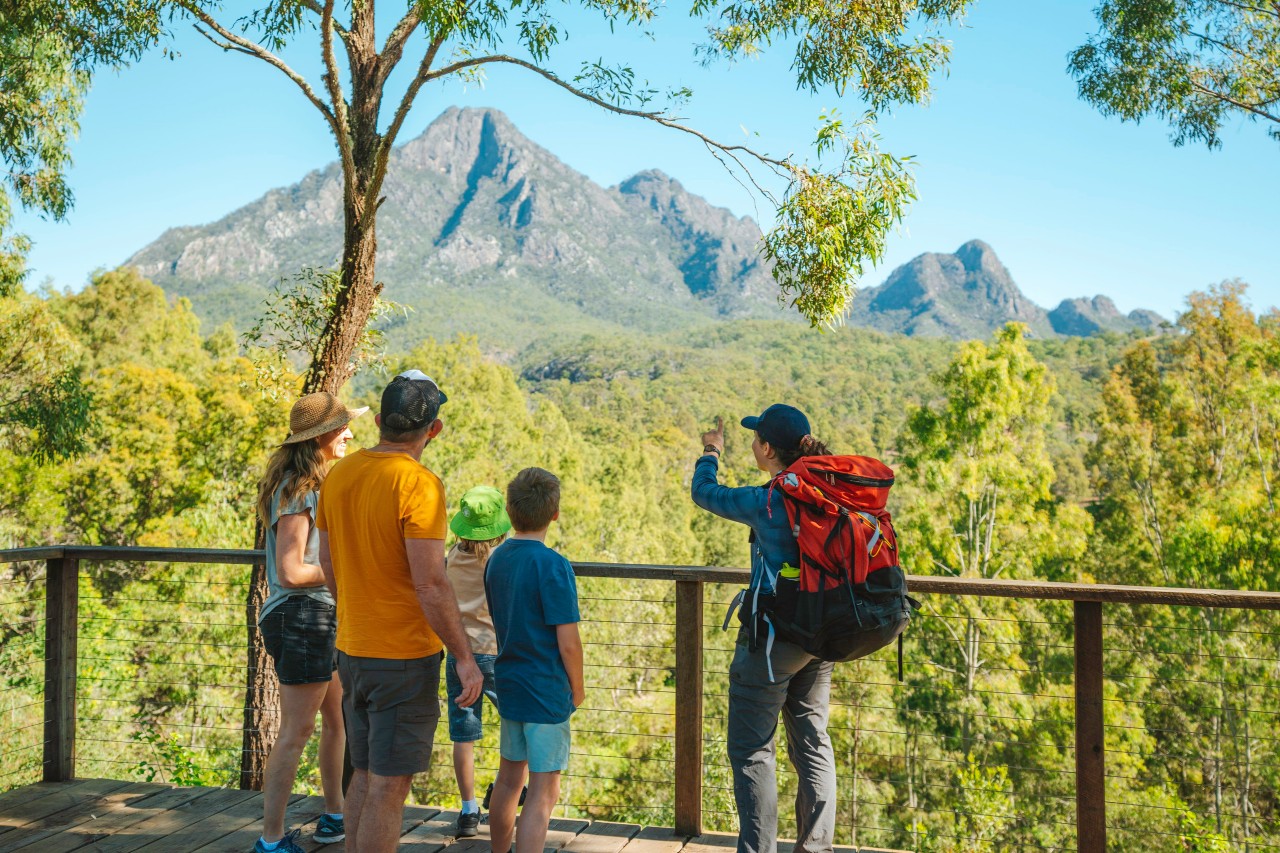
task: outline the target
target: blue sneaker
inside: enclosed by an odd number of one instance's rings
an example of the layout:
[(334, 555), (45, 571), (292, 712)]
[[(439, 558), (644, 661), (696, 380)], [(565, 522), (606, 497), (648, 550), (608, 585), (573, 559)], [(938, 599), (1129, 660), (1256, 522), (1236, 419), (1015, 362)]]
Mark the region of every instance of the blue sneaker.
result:
[(326, 813), (319, 818), (313, 838), (318, 844), (331, 844), (345, 840), (344, 818), (335, 818)]
[(296, 842), (300, 834), (300, 830), (294, 830), (285, 835), (272, 850), (268, 850), (265, 846), (261, 837), (255, 842), (254, 853), (305, 853), (304, 849)]

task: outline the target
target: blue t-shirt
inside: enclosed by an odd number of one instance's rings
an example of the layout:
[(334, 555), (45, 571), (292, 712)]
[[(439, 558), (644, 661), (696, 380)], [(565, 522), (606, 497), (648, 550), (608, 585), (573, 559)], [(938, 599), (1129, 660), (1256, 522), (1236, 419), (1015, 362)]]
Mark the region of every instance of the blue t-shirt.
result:
[(498, 644), (498, 655), (495, 662), (495, 682), (502, 718), (520, 722), (551, 724), (567, 721), (574, 710), (571, 687), (560, 653), (555, 626), (580, 621), (575, 577), (571, 565), (564, 557), (537, 540), (509, 539), (492, 552), (485, 575), (485, 587)]

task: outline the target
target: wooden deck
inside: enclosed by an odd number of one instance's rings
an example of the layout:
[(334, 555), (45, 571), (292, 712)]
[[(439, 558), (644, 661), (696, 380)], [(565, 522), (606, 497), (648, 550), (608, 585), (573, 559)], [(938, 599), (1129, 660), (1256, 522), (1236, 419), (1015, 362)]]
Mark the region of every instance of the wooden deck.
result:
[[(71, 851), (173, 853), (249, 853), (259, 835), (262, 810), (261, 793), (219, 788), (180, 788), (167, 785), (94, 779), (65, 783), (38, 783), (0, 794), (0, 853), (22, 849), (34, 853), (64, 853)], [(735, 836), (711, 833), (691, 839), (673, 835), (671, 829), (583, 820), (553, 819), (545, 849), (567, 853), (727, 853), (735, 849)], [(458, 840), (453, 835), (457, 812), (421, 806), (406, 806), (400, 850), (427, 853), (489, 853), (487, 826), (482, 825), (478, 837)], [(345, 844), (316, 845), (309, 836), (323, 807), (320, 797), (298, 797), (291, 801), (285, 823), (290, 828), (303, 827), (303, 848), (341, 853)], [(790, 853), (790, 844), (779, 846), (779, 853)], [(860, 853), (849, 848), (836, 848), (843, 853)]]

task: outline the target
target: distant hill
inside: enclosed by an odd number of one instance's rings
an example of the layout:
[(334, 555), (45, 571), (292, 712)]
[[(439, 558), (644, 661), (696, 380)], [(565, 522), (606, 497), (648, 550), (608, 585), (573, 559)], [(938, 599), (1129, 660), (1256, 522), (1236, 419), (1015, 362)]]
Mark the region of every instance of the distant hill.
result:
[[(611, 188), (598, 185), (522, 135), (502, 113), (493, 110), (449, 108), (420, 135), (394, 152), (378, 222), (379, 278), (387, 283), (386, 297), (415, 309), (387, 329), (388, 344), (395, 349), (430, 336), (445, 338), (459, 332), (477, 333), (489, 348), (515, 353), (536, 340), (574, 336), (665, 332), (732, 318), (799, 319), (778, 304), (776, 285), (759, 254), (760, 226), (688, 192), (678, 181), (658, 171), (644, 171)], [(171, 228), (127, 261), (169, 292), (189, 297), (207, 323), (249, 327), (273, 283), (307, 266), (333, 266), (342, 243), (341, 176), (335, 163), (204, 226)], [(1145, 311), (1122, 317), (1108, 298), (1068, 300), (1050, 313), (1026, 299), (990, 247), (974, 239), (952, 254), (923, 254), (892, 273), (883, 285), (864, 291), (856, 298), (848, 325), (910, 335), (962, 339), (986, 336), (1009, 320), (1025, 322), (1038, 337), (1155, 327), (1160, 318)]]
[(1164, 320), (1153, 312), (1138, 310), (1126, 316), (1119, 313), (1112, 301), (1106, 296), (1065, 300), (1051, 312), (1030, 301), (1020, 290), (992, 248), (980, 240), (970, 240), (952, 254), (926, 253), (895, 269), (882, 285), (858, 293), (851, 312), (849, 324), (909, 335), (961, 339), (984, 338), (1009, 321), (1024, 322), (1036, 337), (1087, 336), (1107, 331), (1155, 330)]

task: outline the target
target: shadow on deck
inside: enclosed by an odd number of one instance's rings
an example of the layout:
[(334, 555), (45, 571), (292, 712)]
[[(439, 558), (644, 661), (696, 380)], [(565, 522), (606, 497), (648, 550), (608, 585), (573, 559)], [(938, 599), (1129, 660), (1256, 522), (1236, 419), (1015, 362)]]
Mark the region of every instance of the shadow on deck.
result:
[[(184, 788), (158, 784), (94, 779), (71, 782), (33, 784), (0, 794), (0, 852), (23, 850), (33, 853), (58, 853), (80, 850), (108, 853), (178, 851), (185, 853), (249, 853), (259, 835), (262, 810), (261, 793), (221, 788)], [(736, 848), (734, 835), (708, 834), (689, 839), (666, 828), (559, 818), (551, 822), (545, 850), (580, 853), (728, 853)], [(458, 840), (453, 835), (457, 812), (415, 805), (406, 806), (400, 850), (426, 853), (489, 853), (488, 828), (482, 824), (478, 837)], [(321, 798), (295, 796), (286, 815), (286, 826), (303, 829), (302, 845), (307, 850), (343, 851), (345, 844), (317, 845), (309, 838), (323, 805)], [(877, 848), (840, 848), (841, 853), (878, 853)], [(779, 844), (779, 853), (791, 853), (792, 844)]]

